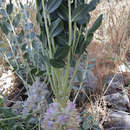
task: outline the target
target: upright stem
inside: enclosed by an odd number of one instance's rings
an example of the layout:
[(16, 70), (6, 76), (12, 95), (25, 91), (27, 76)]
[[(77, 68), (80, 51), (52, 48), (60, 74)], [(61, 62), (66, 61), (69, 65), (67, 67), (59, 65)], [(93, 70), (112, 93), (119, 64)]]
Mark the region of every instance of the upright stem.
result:
[[(48, 43), (49, 49), (49, 58), (52, 58), (53, 54), (52, 56), (52, 51), (51, 42), (49, 30), (47, 20), (47, 14), (45, 5), (44, 0), (42, 0), (43, 11), (45, 24), (45, 28), (46, 30)], [(57, 92), (57, 84), (55, 72), (55, 69), (52, 67), (51, 66), (52, 75), (53, 83), (54, 83), (52, 87), (51, 85), (52, 89), (53, 91), (54, 89), (54, 92), (55, 94), (58, 94), (56, 93), (58, 92), (55, 93), (55, 88), (56, 89)], [(49, 70), (49, 69), (47, 69), (48, 73), (49, 78), (50, 77)], [(48, 64), (47, 67), (48, 68)], [(56, 96), (58, 95), (55, 95)], [(53, 88), (53, 87), (54, 87), (54, 88)]]
[[(72, 54), (74, 54), (75, 46), (75, 42), (76, 44), (75, 40), (76, 42), (76, 34), (77, 26), (75, 21), (74, 26), (73, 38), (72, 49)], [(77, 6), (77, 0), (75, 0), (75, 9)]]
[[(72, 26), (71, 13), (71, 0), (68, 0), (68, 6), (69, 20), (69, 46), (71, 46), (72, 32)], [(65, 77), (65, 86), (64, 87), (66, 88), (68, 85), (68, 81), (70, 69), (70, 60), (71, 52), (70, 50), (67, 58), (67, 65)], [(65, 89), (63, 90), (65, 91)]]
[(51, 59), (52, 57), (52, 51), (50, 38), (48, 26), (47, 21), (47, 15), (45, 6), (44, 1), (45, 0), (42, 0), (43, 10), (44, 14), (43, 12), (44, 15), (45, 27), (47, 35), (47, 37), (49, 48), (49, 55)]

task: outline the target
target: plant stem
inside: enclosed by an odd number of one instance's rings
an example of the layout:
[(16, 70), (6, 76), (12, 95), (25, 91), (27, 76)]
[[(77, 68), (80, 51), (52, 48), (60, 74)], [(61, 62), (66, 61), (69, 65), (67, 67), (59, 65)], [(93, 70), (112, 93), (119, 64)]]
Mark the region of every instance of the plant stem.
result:
[(80, 86), (76, 95), (73, 101), (74, 105), (76, 101), (76, 100), (81, 89), (83, 84), (83, 81), (82, 83), (81, 81)]
[[(45, 6), (44, 1), (45, 0), (42, 0), (43, 11), (45, 24), (45, 28), (46, 30), (48, 43), (49, 49), (49, 57), (52, 58), (52, 50), (51, 43), (49, 30), (47, 20), (47, 15)], [(53, 71), (55, 71), (53, 67), (51, 67), (52, 73), (52, 77), (54, 84), (55, 85), (50, 87), (55, 87), (56, 88), (57, 87), (56, 80), (55, 72)], [(49, 75), (49, 72), (48, 73)], [(53, 90), (54, 90), (54, 89), (53, 88)], [(55, 96), (56, 96), (56, 95), (55, 94)]]
[(73, 53), (75, 54), (75, 53), (79, 40), (81, 33), (82, 27), (81, 25), (79, 32), (78, 38), (77, 38), (73, 51), (74, 49)]
[[(81, 58), (79, 58), (77, 62), (76, 63), (76, 64), (73, 75), (72, 76), (68, 89), (68, 94), (71, 94), (69, 93), (71, 92), (74, 80), (75, 79), (78, 68)], [(67, 95), (69, 96), (71, 95)]]
[(47, 35), (47, 37), (49, 48), (49, 55), (51, 59), (52, 57), (52, 51), (50, 38), (48, 26), (47, 21), (47, 15), (45, 6), (44, 1), (45, 0), (42, 0), (43, 10), (44, 17), (45, 23), (45, 27)]
[(30, 113), (26, 115), (20, 115), (13, 117), (2, 119), (0, 119), (0, 121), (5, 121), (14, 120), (20, 118), (22, 118), (29, 115), (33, 115), (35, 113)]
[[(71, 46), (72, 34), (72, 26), (71, 13), (71, 0), (68, 0), (68, 6), (69, 20), (69, 46)], [(68, 84), (69, 75), (70, 69), (70, 63), (71, 51), (69, 51), (67, 59), (67, 64), (65, 78), (65, 85), (64, 83), (65, 86), (63, 87), (67, 88)], [(64, 90), (65, 92), (65, 89)], [(64, 96), (65, 96), (65, 95), (64, 94)]]
[[(72, 49), (72, 53), (73, 55), (75, 51), (73, 50), (75, 50), (75, 46), (76, 36), (77, 25), (75, 21), (74, 25), (74, 29), (73, 38)], [(77, 0), (75, 0), (75, 9), (77, 6)]]

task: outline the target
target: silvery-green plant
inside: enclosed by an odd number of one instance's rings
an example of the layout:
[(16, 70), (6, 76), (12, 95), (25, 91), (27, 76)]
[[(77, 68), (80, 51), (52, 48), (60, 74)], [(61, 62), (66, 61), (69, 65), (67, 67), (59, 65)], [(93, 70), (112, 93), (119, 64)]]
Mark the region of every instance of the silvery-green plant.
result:
[[(93, 38), (94, 33), (102, 23), (102, 13), (88, 30), (87, 27), (91, 17), (90, 12), (94, 10), (99, 2), (99, 0), (91, 0), (91, 2), (87, 4), (84, 0), (36, 0), (37, 14), (37, 21), (39, 25), (40, 29), (40, 35), (39, 37), (42, 43), (43, 53), (44, 56), (46, 60), (46, 66), (47, 72), (51, 86), (52, 89), (56, 99), (56, 102), (58, 102), (64, 106), (66, 105), (69, 99), (70, 93), (71, 92), (73, 83), (76, 75), (78, 66), (80, 63), (81, 58), (84, 54), (85, 53), (88, 46), (91, 42)], [(70, 69), (73, 66), (75, 71), (74, 71), (71, 79), (69, 81)]]
[(81, 120), (80, 117), (79, 113), (76, 111), (75, 106), (72, 102), (68, 102), (66, 106), (67, 107), (62, 107), (60, 103), (55, 102), (51, 104), (50, 104), (44, 116), (42, 121), (41, 122), (41, 127), (45, 129), (46, 130), (78, 130), (79, 128), (79, 124)]
[[(42, 52), (42, 48), (40, 40), (39, 40), (37, 32), (34, 32), (34, 27), (33, 23), (30, 18), (30, 12), (26, 9), (28, 9), (28, 6), (24, 5), (24, 7), (21, 3), (21, 7), (18, 9), (14, 7), (12, 2), (10, 0), (10, 3), (6, 4), (0, 3), (1, 4), (0, 9), (0, 14), (2, 18), (0, 20), (0, 27), (6, 40), (7, 43), (4, 42), (2, 40), (0, 43), (0, 54), (2, 54), (2, 55), (12, 68), (16, 72), (26, 85), (29, 84), (31, 84), (36, 81), (35, 80), (36, 78), (41, 76), (44, 77), (45, 67)], [(8, 43), (10, 50), (6, 54), (7, 50), (7, 44)]]

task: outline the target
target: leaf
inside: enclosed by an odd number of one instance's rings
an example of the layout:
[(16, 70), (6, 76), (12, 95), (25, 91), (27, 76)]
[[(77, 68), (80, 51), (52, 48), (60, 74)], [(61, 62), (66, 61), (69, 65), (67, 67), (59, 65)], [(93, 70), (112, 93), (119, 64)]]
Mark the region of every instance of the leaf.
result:
[(32, 70), (31, 68), (31, 75), (35, 75), (37, 71), (37, 68), (33, 68)]
[(48, 0), (47, 5), (47, 12), (50, 13), (54, 12), (60, 5), (62, 2), (62, 0)]
[(11, 3), (9, 4), (7, 4), (6, 9), (7, 13), (10, 15), (12, 13), (13, 9), (13, 4)]
[(35, 32), (30, 32), (29, 34), (29, 38), (32, 39), (34, 39), (36, 35)]
[(40, 40), (33, 40), (32, 43), (32, 47), (36, 50), (40, 49), (39, 48), (39, 44), (40, 46), (39, 41)]
[(61, 34), (55, 37), (55, 44), (59, 46), (63, 46), (67, 45), (68, 41), (68, 38), (64, 35), (66, 34), (62, 33)]
[(102, 22), (103, 14), (101, 14), (96, 20), (90, 29), (89, 29), (88, 33), (94, 33), (100, 26)]
[[(42, 0), (36, 0), (36, 5), (38, 9), (38, 11), (42, 10)], [(45, 1), (46, 3), (46, 0)]]
[(41, 15), (40, 12), (37, 12), (36, 17), (36, 19), (39, 24), (43, 24), (43, 20)]
[(19, 25), (21, 16), (22, 15), (18, 14), (14, 17), (13, 22), (14, 27), (17, 27)]
[(89, 125), (87, 121), (86, 121), (84, 121), (82, 125), (83, 128), (86, 129), (90, 127), (88, 127)]
[(47, 56), (40, 55), (41, 57), (41, 59), (43, 59), (49, 67), (50, 65), (50, 60)]
[(17, 69), (17, 67), (13, 67), (12, 73), (13, 71), (14, 73)]
[(6, 18), (7, 17), (8, 17), (7, 13), (6, 13), (5, 9), (0, 9), (0, 13), (2, 16)]
[(79, 42), (76, 49), (76, 53), (80, 55), (84, 53), (86, 50), (86, 49), (91, 42), (93, 38), (93, 33), (89, 33), (91, 34), (88, 34), (86, 39), (84, 42), (84, 37), (82, 34), (80, 37)]
[(66, 45), (67, 46), (57, 48), (56, 53), (55, 51), (54, 58), (56, 59), (60, 59), (58, 60), (63, 59), (66, 57), (67, 57), (68, 53), (69, 53), (70, 47)]
[(86, 13), (81, 19), (76, 21), (77, 23), (82, 24), (88, 24), (90, 20), (90, 16), (91, 17), (89, 13)]
[[(1, 119), (3, 118), (3, 119), (15, 117), (17, 116), (15, 112), (13, 112), (10, 108), (6, 107), (0, 107)], [(12, 125), (13, 127), (16, 123), (16, 119), (12, 119), (14, 120), (10, 120), (0, 121), (0, 129), (3, 130), (10, 130), (8, 129), (13, 128)]]
[(23, 54), (23, 58), (28, 60), (29, 59), (29, 55), (28, 52), (26, 52)]
[(74, 9), (73, 13), (72, 14), (72, 21), (76, 22), (80, 24), (85, 24), (89, 22), (90, 18), (90, 16), (88, 12), (88, 5), (87, 4), (83, 4)]
[(74, 53), (78, 54), (82, 54), (84, 49), (83, 50), (84, 41), (83, 43), (84, 39), (84, 36), (82, 35), (80, 35), (78, 45), (77, 43), (76, 52)]
[(50, 29), (50, 34), (53, 38), (54, 37), (61, 33), (64, 29), (62, 21), (59, 19), (58, 19), (53, 22), (52, 23)]
[(55, 68), (63, 68), (65, 66), (65, 62), (63, 60), (55, 59), (50, 59), (50, 64)]
[(78, 5), (81, 5), (85, 3), (85, 1), (83, 0), (77, 0)]
[(68, 21), (68, 14), (67, 9), (68, 11), (67, 7), (62, 4), (61, 4), (60, 8), (59, 8), (57, 13), (60, 18), (66, 21)]
[(89, 6), (89, 11), (93, 11), (96, 7), (97, 5), (100, 1), (101, 0), (91, 0), (88, 6)]
[(1, 97), (0, 100), (0, 107), (2, 107), (2, 106), (4, 102), (4, 101)]
[(36, 76), (40, 77), (42, 75), (47, 71), (41, 71), (37, 73)]
[(24, 25), (25, 30), (28, 31), (32, 29), (33, 28), (33, 24), (32, 23), (28, 23)]
[(20, 1), (20, 6), (23, 10), (24, 8), (24, 7), (22, 3)]
[(0, 23), (1, 31), (2, 29), (3, 33), (5, 33), (7, 36), (9, 32), (9, 29), (8, 24), (10, 23), (4, 22), (2, 23)]
[(93, 33), (88, 33), (87, 38), (85, 42), (85, 45), (88, 46), (92, 40), (93, 38)]
[(19, 43), (23, 43), (22, 42), (24, 38), (24, 31), (22, 29), (21, 31), (18, 35), (18, 38), (17, 39)]
[(45, 47), (47, 44), (47, 38), (45, 33), (42, 29), (40, 36), (39, 37), (40, 41), (44, 44)]
[(29, 32), (26, 34), (26, 38), (29, 39), (33, 40), (35, 37), (35, 32)]
[(82, 82), (83, 80), (83, 75), (81, 71), (79, 70), (78, 69), (77, 74), (78, 81)]
[(10, 32), (14, 30), (12, 28), (10, 24), (11, 23), (5, 22), (5, 23), (5, 24)]

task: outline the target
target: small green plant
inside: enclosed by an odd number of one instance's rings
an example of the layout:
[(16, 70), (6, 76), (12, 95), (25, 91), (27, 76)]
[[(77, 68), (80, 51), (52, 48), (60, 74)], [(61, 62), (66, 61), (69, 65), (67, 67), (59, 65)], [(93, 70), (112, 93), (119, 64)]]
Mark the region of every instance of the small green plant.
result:
[[(22, 4), (20, 11), (15, 15), (13, 9), (13, 5), (10, 0), (10, 2), (5, 8), (1, 8), (0, 12), (3, 16), (0, 22), (0, 26), (9, 45), (11, 50), (8, 57), (5, 53), (1, 52), (8, 62), (20, 76), (22, 80), (26, 83), (29, 81), (34, 82), (37, 76), (43, 76), (47, 74), (50, 83), (54, 94), (57, 101), (64, 104), (68, 101), (70, 93), (72, 89), (73, 82), (75, 78), (77, 71), (78, 66), (80, 63), (81, 58), (84, 54), (88, 46), (91, 42), (95, 31), (97, 30), (100, 25), (102, 21), (102, 13), (93, 24), (91, 28), (87, 29), (87, 26), (91, 18), (90, 12), (94, 10), (99, 2), (99, 0), (93, 0), (88, 4), (83, 0), (77, 0), (73, 1), (69, 0), (56, 0), (52, 1), (36, 0), (37, 14), (37, 21), (39, 25), (40, 29), (40, 36), (31, 30), (33, 30), (33, 26), (32, 22), (30, 22), (29, 18), (29, 14), (26, 9)], [(20, 32), (16, 34), (15, 30), (21, 25), (20, 22), (24, 22), (24, 25)], [(69, 79), (70, 71), (71, 66), (72, 67), (76, 68), (71, 79)], [(20, 59), (19, 53), (21, 54), (23, 61), (22, 63)], [(2, 43), (2, 45), (7, 45), (5, 44)]]
[[(22, 130), (33, 129), (35, 127), (37, 129), (39, 129), (39, 126), (36, 125), (39, 123), (38, 116), (37, 118), (35, 117), (36, 118), (33, 117), (34, 113), (27, 113), (24, 115), (21, 114), (19, 115), (10, 108), (8, 107), (4, 107), (4, 103), (7, 102), (2, 98), (0, 98), (0, 130)], [(34, 120), (31, 119), (34, 118)]]
[[(93, 0), (88, 4), (83, 0), (77, 0), (73, 1), (69, 0), (47, 0), (49, 1), (44, 0), (40, 1), (41, 0), (36, 0), (37, 12), (37, 19), (40, 29), (40, 39), (42, 42), (43, 54), (45, 58), (46, 56), (46, 64), (47, 72), (51, 86), (57, 102), (59, 102), (64, 105), (66, 105), (66, 104), (69, 99), (70, 93), (72, 89), (72, 87), (77, 71), (77, 69), (80, 63), (81, 58), (84, 54), (85, 53), (88, 46), (91, 42), (93, 38), (94, 33), (98, 28), (100, 25), (102, 21), (102, 15), (103, 17), (102, 13), (93, 24), (91, 28), (87, 29), (87, 26), (90, 20), (91, 16), (90, 17), (90, 12), (94, 10), (99, 2), (99, 0)], [(72, 67), (76, 68), (73, 70), (75, 70), (71, 79), (69, 79), (70, 71), (71, 66)]]
[(26, 85), (28, 84), (32, 84), (35, 80), (37, 78), (41, 76), (44, 77), (46, 68), (45, 67), (44, 60), (42, 53), (42, 47), (40, 43), (40, 41), (36, 32), (34, 32), (33, 26), (34, 26), (29, 16), (29, 12), (26, 8), (26, 6), (23, 6), (21, 3), (21, 8), (18, 9), (14, 7), (10, 0), (10, 3), (5, 6), (6, 7), (2, 6), (0, 8), (0, 13), (2, 17), (0, 21), (0, 27), (6, 40), (6, 42), (1, 41), (0, 44), (0, 54), (4, 57), (7, 62), (11, 67), (19, 76)]

